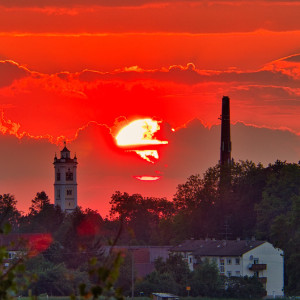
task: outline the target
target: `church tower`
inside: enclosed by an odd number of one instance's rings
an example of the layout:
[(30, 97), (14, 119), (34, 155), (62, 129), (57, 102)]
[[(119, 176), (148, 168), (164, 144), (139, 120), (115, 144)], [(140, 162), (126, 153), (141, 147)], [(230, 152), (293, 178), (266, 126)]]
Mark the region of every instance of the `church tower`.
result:
[(55, 174), (54, 191), (55, 204), (61, 207), (62, 211), (69, 212), (74, 211), (77, 206), (77, 160), (76, 153), (73, 159), (70, 156), (70, 152), (67, 148), (65, 143), (64, 147), (61, 151), (60, 158), (57, 158), (55, 154), (54, 163)]

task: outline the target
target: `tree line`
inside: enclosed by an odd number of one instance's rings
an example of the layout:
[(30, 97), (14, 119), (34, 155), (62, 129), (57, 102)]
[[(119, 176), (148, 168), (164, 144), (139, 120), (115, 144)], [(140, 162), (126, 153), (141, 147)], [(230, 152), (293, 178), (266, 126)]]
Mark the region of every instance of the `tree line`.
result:
[[(300, 294), (300, 222), (300, 164), (278, 161), (265, 167), (250, 161), (232, 162), (230, 169), (231, 184), (224, 189), (220, 187), (221, 170), (219, 165), (209, 168), (202, 176), (198, 174), (190, 176), (185, 183), (179, 184), (172, 200), (118, 192), (113, 193), (110, 201), (111, 207), (109, 216), (103, 218), (97, 211), (78, 208), (71, 214), (66, 214), (52, 204), (45, 192), (38, 193), (32, 201), (28, 214), (22, 214), (16, 209), (17, 201), (11, 194), (0, 195), (0, 224), (11, 223), (12, 232), (25, 233), (50, 233), (53, 240), (49, 248), (28, 262), (28, 269), (40, 274), (39, 279), (45, 281), (31, 287), (38, 289), (43, 286), (47, 286), (50, 277), (52, 281), (73, 269), (69, 287), (66, 282), (56, 285), (58, 290), (51, 293), (63, 294), (72, 289), (72, 282), (81, 281), (91, 284), (86, 275), (88, 260), (96, 255), (101, 261), (101, 245), (108, 243), (116, 238), (119, 245), (174, 245), (186, 239), (214, 238), (223, 239), (249, 239), (254, 235), (257, 239), (270, 241), (275, 247), (283, 248), (285, 255), (285, 293), (292, 295)], [(127, 272), (120, 270), (121, 276)], [(121, 278), (118, 282), (127, 282)], [(34, 264), (33, 259), (40, 260)]]

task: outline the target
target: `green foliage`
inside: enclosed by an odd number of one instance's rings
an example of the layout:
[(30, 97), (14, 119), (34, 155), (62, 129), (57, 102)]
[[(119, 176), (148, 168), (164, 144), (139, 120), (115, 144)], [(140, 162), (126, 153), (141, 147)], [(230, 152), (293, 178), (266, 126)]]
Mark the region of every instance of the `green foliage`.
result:
[(52, 295), (60, 296), (69, 295), (77, 292), (77, 286), (83, 279), (86, 283), (88, 280), (78, 271), (72, 271), (67, 269), (63, 263), (55, 264), (51, 262), (44, 258), (45, 257), (41, 254), (37, 256), (30, 259), (26, 262), (26, 271), (28, 274), (35, 275), (35, 280), (31, 283), (29, 287), (31, 290), (33, 295), (45, 294)]
[(179, 287), (172, 275), (169, 273), (162, 273), (155, 271), (146, 276), (145, 280), (139, 281), (136, 285), (135, 291), (138, 294), (142, 293), (149, 296), (154, 292), (170, 293), (177, 294), (179, 293)]
[(258, 214), (257, 231), (260, 238), (268, 240), (276, 246), (284, 250), (286, 271), (286, 294), (296, 295), (300, 293), (299, 277), (300, 271), (300, 267), (298, 253), (300, 253), (300, 185), (300, 164), (288, 164), (284, 162), (277, 161), (274, 165), (269, 165), (268, 170), (267, 184), (263, 192), (262, 201), (256, 207)]
[[(103, 299), (110, 299), (123, 300), (124, 298), (122, 294), (120, 289), (114, 287), (114, 285), (118, 279), (120, 266), (122, 262), (122, 257), (120, 253), (115, 254), (117, 255), (111, 255), (104, 263), (100, 263), (96, 258), (92, 258), (89, 263), (89, 275), (92, 283), (89, 289), (85, 283), (79, 284), (79, 290), (80, 296), (87, 298), (97, 299), (100, 297)], [(74, 296), (71, 298), (76, 299), (76, 297)]]
[[(6, 246), (1, 246), (0, 249), (0, 299), (14, 299), (17, 294), (21, 291), (28, 285), (30, 278), (24, 274), (25, 270), (24, 263), (25, 256), (21, 255), (13, 260), (9, 260), (8, 252), (9, 252)], [(0, 233), (5, 235), (9, 234), (11, 228), (10, 224), (4, 224), (0, 229)]]
[(123, 256), (123, 261), (120, 267), (118, 279), (116, 283), (116, 287), (120, 288), (125, 296), (129, 296), (131, 294), (132, 282), (132, 271), (134, 272), (134, 278), (136, 278), (135, 270), (132, 270), (132, 257), (133, 253), (131, 252), (132, 253), (128, 253), (124, 258)]
[(136, 293), (144, 293), (145, 295), (149, 295), (153, 292), (161, 292), (172, 293), (181, 295), (185, 295), (185, 290), (188, 280), (190, 273), (187, 263), (183, 260), (181, 255), (170, 255), (165, 262), (160, 258), (155, 261), (155, 271), (150, 274), (146, 276), (145, 280), (139, 281), (136, 287)]
[(137, 244), (148, 244), (154, 241), (159, 243), (159, 235), (158, 231), (160, 220), (171, 216), (174, 211), (173, 204), (164, 198), (153, 198), (155, 197), (145, 198), (138, 194), (129, 195), (128, 193), (124, 193), (116, 192), (112, 197), (110, 202), (111, 206), (110, 213), (111, 220), (117, 220), (122, 223), (125, 229), (121, 237), (121, 239), (128, 241), (128, 239), (135, 240)]
[(216, 264), (210, 263), (208, 259), (197, 266), (192, 274), (190, 282), (191, 290), (191, 295), (196, 296), (220, 296), (224, 292), (223, 287), (224, 286), (223, 281), (220, 275)]
[(262, 285), (256, 277), (250, 277), (247, 276), (243, 277), (234, 277), (226, 278), (226, 297), (239, 298), (249, 299), (250, 298), (258, 299), (264, 297), (266, 294), (266, 292)]
[(36, 232), (40, 233), (45, 232), (56, 232), (62, 223), (64, 219), (65, 215), (58, 206), (54, 206), (54, 205), (50, 203), (50, 200), (47, 195), (44, 191), (37, 193), (34, 199), (32, 199), (32, 203), (29, 209), (29, 214), (21, 217), (20, 220), (20, 225), (21, 225), (19, 229), (23, 232), (28, 233), (32, 233)]
[(17, 228), (19, 217), (20, 219), (20, 212), (16, 209), (17, 202), (14, 197), (13, 195), (7, 194), (2, 194), (4, 195), (0, 195), (0, 225), (5, 226), (11, 226), (11, 230)]

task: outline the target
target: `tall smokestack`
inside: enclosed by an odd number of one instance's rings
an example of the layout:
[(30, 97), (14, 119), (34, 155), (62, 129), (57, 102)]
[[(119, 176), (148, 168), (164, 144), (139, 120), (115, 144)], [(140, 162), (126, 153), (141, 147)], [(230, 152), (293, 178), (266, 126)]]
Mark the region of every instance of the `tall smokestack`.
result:
[(225, 165), (229, 166), (231, 163), (231, 149), (230, 128), (230, 100), (228, 96), (223, 96), (222, 101), (222, 114), (220, 120), (221, 118), (221, 141), (220, 158), (220, 162), (221, 166), (225, 166)]

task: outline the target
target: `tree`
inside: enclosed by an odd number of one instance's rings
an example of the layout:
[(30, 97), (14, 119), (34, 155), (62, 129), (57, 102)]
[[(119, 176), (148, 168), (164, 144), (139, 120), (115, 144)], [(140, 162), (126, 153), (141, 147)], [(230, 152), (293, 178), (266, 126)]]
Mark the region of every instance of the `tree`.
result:
[(218, 172), (217, 167), (213, 169), (209, 169), (202, 179), (199, 174), (190, 176), (186, 183), (178, 185), (176, 194), (174, 196), (173, 200), (176, 210), (176, 214), (174, 217), (174, 233), (182, 238), (181, 239), (194, 237), (193, 238), (205, 237), (208, 235), (214, 235), (216, 230), (214, 222), (212, 222), (215, 213), (214, 206), (217, 201), (218, 195)]
[(141, 294), (141, 293), (146, 296), (150, 296), (154, 291), (157, 292), (166, 293), (179, 294), (179, 288), (173, 277), (168, 273), (160, 273), (156, 271), (155, 271), (146, 276), (145, 280), (140, 281), (136, 284), (135, 291), (137, 294)]
[[(8, 266), (6, 265), (8, 257), (8, 250), (6, 246), (0, 246), (0, 299), (15, 299), (19, 292), (23, 291), (27, 287), (29, 283), (30, 277), (26, 276), (25, 272), (24, 261), (26, 258), (26, 256), (20, 256), (15, 258)], [(10, 231), (10, 227), (7, 222), (4, 226), (0, 226), (0, 235), (7, 235)]]
[(17, 202), (14, 197), (13, 195), (7, 194), (2, 194), (4, 195), (0, 195), (0, 226), (2, 226), (7, 223), (11, 225), (13, 230), (17, 228), (18, 227), (19, 219), (21, 214), (20, 213), (16, 208)]
[(225, 293), (226, 297), (231, 298), (229, 297), (236, 298), (247, 298), (247, 299), (251, 298), (258, 299), (263, 297), (266, 296), (266, 291), (263, 287), (262, 283), (255, 277), (250, 277), (247, 276), (243, 277), (232, 277), (226, 278), (226, 289)]
[(136, 292), (142, 292), (146, 295), (150, 295), (153, 291), (158, 292), (175, 293), (173, 294), (185, 295), (185, 291), (186, 287), (190, 274), (190, 272), (187, 263), (183, 260), (181, 255), (176, 254), (174, 255), (170, 255), (165, 262), (162, 258), (158, 258), (155, 262), (155, 271), (146, 276), (144, 280), (138, 282), (136, 286)]
[(150, 243), (158, 237), (158, 227), (161, 219), (168, 218), (174, 211), (172, 202), (168, 201), (164, 198), (156, 198), (152, 197), (146, 198), (139, 194), (130, 195), (127, 193), (116, 192), (112, 197), (110, 202), (111, 206), (110, 215), (111, 220), (117, 220), (122, 223), (127, 231), (126, 234), (126, 240), (130, 239), (143, 244)]
[(216, 297), (222, 295), (223, 291), (223, 283), (221, 278), (216, 264), (211, 262), (206, 258), (203, 262), (196, 267), (192, 274), (190, 282), (191, 290), (191, 295), (196, 296), (203, 296)]
[(68, 270), (64, 264), (64, 263), (55, 264), (46, 259), (45, 259), (43, 255), (39, 255), (34, 257), (27, 261), (26, 265), (26, 269), (27, 273), (31, 274), (36, 276), (36, 280), (28, 287), (32, 290), (33, 295), (45, 294), (59, 296), (64, 296), (78, 293), (78, 287), (79, 283), (83, 283), (89, 286), (88, 274), (81, 272), (77, 270)]
[(256, 222), (255, 204), (259, 203), (262, 198), (262, 191), (265, 186), (268, 173), (261, 164), (257, 165), (250, 161), (231, 162), (230, 168), (231, 184), (220, 190), (220, 165), (207, 169), (202, 178), (199, 174), (190, 176), (184, 184), (178, 185), (176, 193), (173, 200), (176, 208), (176, 213), (173, 219), (174, 226), (173, 230), (181, 239), (192, 238), (204, 238), (211, 236), (224, 238), (224, 236), (219, 236), (225, 223), (229, 227), (231, 235), (230, 238), (242, 237), (246, 238), (254, 234), (255, 230)]
[(29, 209), (30, 211), (30, 215), (36, 215), (42, 210), (51, 205), (47, 194), (43, 191), (37, 193), (34, 199), (32, 199), (32, 203)]
[(286, 293), (293, 295), (300, 293), (299, 276), (300, 272), (299, 255), (300, 251), (300, 188), (299, 184), (300, 180), (300, 164), (289, 164), (285, 162), (277, 161), (272, 165), (267, 168), (269, 174), (266, 185), (262, 194), (262, 201), (256, 207), (258, 215), (257, 230), (259, 238), (268, 240), (274, 245), (284, 250), (285, 259), (284, 259), (286, 271), (285, 276)]
[(22, 217), (20, 221), (21, 223), (21, 231), (24, 232), (31, 233), (36, 232), (40, 233), (44, 232), (53, 233), (57, 231), (65, 218), (65, 214), (64, 214), (59, 206), (55, 206), (49, 202), (50, 200), (47, 195), (44, 191), (37, 193), (34, 199), (32, 199), (32, 203), (29, 209), (29, 214)]
[(63, 258), (68, 268), (77, 268), (81, 265), (87, 263), (90, 258), (95, 256), (100, 258), (102, 254), (101, 249), (101, 241), (102, 237), (100, 229), (103, 223), (101, 216), (95, 211), (89, 209), (83, 210), (78, 206), (71, 214), (67, 214), (59, 229), (55, 234), (55, 238), (63, 248)]

